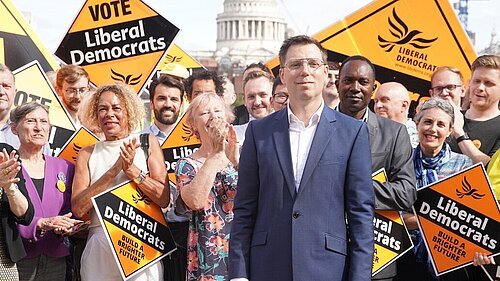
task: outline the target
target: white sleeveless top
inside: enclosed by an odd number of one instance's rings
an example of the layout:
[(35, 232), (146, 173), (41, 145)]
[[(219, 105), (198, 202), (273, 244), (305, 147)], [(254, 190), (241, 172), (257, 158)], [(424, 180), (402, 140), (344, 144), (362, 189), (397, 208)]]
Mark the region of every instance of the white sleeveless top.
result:
[[(117, 281), (122, 280), (119, 270), (112, 253), (104, 232), (99, 222), (96, 211), (92, 208), (90, 212), (91, 224), (89, 227), (89, 235), (86, 246), (81, 259), (81, 273), (82, 281), (92, 281), (96, 280), (109, 281)], [(133, 134), (126, 138), (115, 141), (103, 141), (96, 143), (88, 163), (90, 175), (90, 185), (95, 182), (113, 166), (120, 156), (120, 147), (124, 142), (133, 138), (138, 138), (138, 134)], [(132, 281), (150, 281), (163, 280), (163, 269), (162, 262), (158, 261), (129, 280)], [(136, 149), (134, 164), (143, 171), (147, 171), (147, 167), (146, 158), (143, 150), (140, 147)], [(109, 189), (130, 180), (122, 170), (115, 178), (112, 184), (107, 188)]]
[[(125, 141), (131, 140), (134, 138), (138, 138), (138, 134), (131, 134), (129, 137), (115, 141), (101, 141), (95, 144), (94, 149), (91, 155), (88, 163), (90, 175), (90, 186), (103, 176), (114, 164), (120, 156), (120, 148)], [(143, 150), (140, 147), (136, 149), (133, 163), (140, 169), (146, 172), (147, 168), (146, 158)], [(110, 189), (129, 180), (129, 179), (123, 171), (121, 171), (115, 178), (112, 184), (106, 189)], [(91, 223), (90, 228), (100, 226), (96, 211), (92, 208), (90, 212)]]

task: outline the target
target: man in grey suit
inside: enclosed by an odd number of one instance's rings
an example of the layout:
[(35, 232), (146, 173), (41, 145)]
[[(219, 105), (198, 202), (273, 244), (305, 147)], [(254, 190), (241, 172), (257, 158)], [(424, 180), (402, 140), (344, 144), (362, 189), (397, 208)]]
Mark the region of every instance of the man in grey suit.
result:
[(230, 240), (229, 273), (231, 280), (271, 281), (343, 281), (347, 280), (370, 281), (373, 252), (373, 226), (374, 192), (371, 186), (371, 166), (368, 133), (365, 124), (335, 111), (324, 105), (322, 93), (327, 78), (326, 53), (317, 40), (307, 36), (296, 36), (286, 40), (280, 50), (280, 76), (289, 93), (289, 104), (286, 108), (261, 119), (249, 122), (240, 158), (238, 188), (234, 206), (234, 218)]
[[(373, 180), (373, 187), (376, 195), (375, 208), (379, 210), (390, 210), (405, 211), (410, 210), (416, 199), (415, 174), (412, 159), (412, 150), (407, 131), (404, 125), (376, 115), (367, 108), (375, 87), (375, 69), (372, 63), (366, 58), (362, 56), (351, 56), (342, 63), (339, 73), (340, 77), (336, 82), (340, 98), (339, 111), (367, 123), (370, 141), (372, 165), (373, 173), (384, 167), (388, 181), (384, 183)], [(386, 268), (373, 278), (377, 280), (391, 280), (396, 274), (395, 265)]]

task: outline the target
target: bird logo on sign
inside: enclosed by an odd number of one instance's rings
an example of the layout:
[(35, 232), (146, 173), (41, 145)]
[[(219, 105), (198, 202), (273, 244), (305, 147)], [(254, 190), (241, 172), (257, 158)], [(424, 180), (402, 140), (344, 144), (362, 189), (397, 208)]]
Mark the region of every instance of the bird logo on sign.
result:
[(379, 46), (387, 52), (390, 52), (396, 45), (400, 45), (409, 44), (414, 47), (418, 49), (424, 49), (430, 47), (432, 43), (438, 39), (437, 37), (432, 39), (427, 39), (420, 37), (416, 36), (422, 34), (422, 32), (418, 30), (411, 30), (410, 32), (408, 26), (404, 22), (397, 14), (394, 7), (392, 12), (393, 20), (390, 16), (388, 19), (388, 23), (390, 27), (389, 31), (394, 37), (394, 41), (390, 41), (383, 38), (380, 35), (378, 36)]
[(464, 175), (464, 179), (462, 181), (462, 190), (456, 189), (456, 195), (460, 198), (462, 198), (466, 196), (470, 196), (475, 199), (480, 199), (486, 194), (480, 194), (477, 189), (473, 188), (469, 183), (467, 180), (467, 179)]
[(129, 74), (126, 76), (117, 72), (112, 69), (111, 70), (112, 73), (111, 78), (116, 81), (124, 83), (128, 85), (135, 85), (139, 84), (141, 80), (142, 74), (136, 77), (132, 77), (133, 74)]

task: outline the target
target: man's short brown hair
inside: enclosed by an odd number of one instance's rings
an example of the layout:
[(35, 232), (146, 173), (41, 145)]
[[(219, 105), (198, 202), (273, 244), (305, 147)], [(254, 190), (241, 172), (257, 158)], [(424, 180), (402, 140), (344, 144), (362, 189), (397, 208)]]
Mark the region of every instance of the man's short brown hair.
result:
[(500, 70), (500, 56), (494, 55), (484, 55), (480, 56), (472, 63), (471, 70), (473, 72), (478, 68), (487, 68)]
[(463, 75), (461, 72), (457, 67), (447, 66), (439, 66), (431, 75), (430, 79), (432, 83), (432, 81), (437, 73), (444, 71), (449, 71), (453, 73), (458, 75), (462, 84), (464, 81)]
[(325, 49), (317, 40), (311, 37), (304, 35), (299, 35), (287, 39), (284, 41), (279, 51), (279, 54), (280, 66), (283, 67), (285, 66), (285, 62), (287, 53), (289, 48), (296, 45), (307, 45), (312, 44), (317, 46), (321, 52), (323, 61), (327, 62), (327, 53)]
[(273, 79), (271, 75), (268, 72), (256, 70), (257, 71), (253, 71), (248, 74), (243, 82), (243, 89), (245, 89), (245, 87), (248, 81), (260, 78), (260, 77), (264, 77), (268, 79), (270, 84), (274, 83), (273, 82)]
[(63, 82), (66, 82), (70, 84), (73, 84), (83, 77), (89, 79), (89, 76), (87, 72), (81, 67), (77, 65), (73, 65), (71, 64), (72, 65), (67, 65), (62, 67), (62, 68), (57, 71), (56, 82), (57, 87), (62, 88)]

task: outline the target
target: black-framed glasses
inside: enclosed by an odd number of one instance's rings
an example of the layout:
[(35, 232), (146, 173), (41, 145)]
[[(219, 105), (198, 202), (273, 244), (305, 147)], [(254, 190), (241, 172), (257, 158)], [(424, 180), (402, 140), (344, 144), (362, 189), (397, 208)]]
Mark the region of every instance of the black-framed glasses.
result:
[(295, 59), (288, 61), (285, 65), (286, 68), (291, 71), (295, 71), (301, 69), (301, 68), (305, 63), (309, 68), (309, 69), (314, 71), (325, 64), (323, 60), (318, 58), (306, 58), (302, 59)]
[(287, 102), (288, 98), (289, 97), (287, 93), (281, 92), (277, 92), (279, 93), (275, 93), (273, 96), (274, 101), (278, 102), (276, 103), (285, 104), (283, 103)]
[(448, 85), (442, 86), (438, 86), (432, 87), (432, 90), (437, 93), (441, 93), (445, 88), (448, 92), (450, 92), (454, 91), (457, 87), (462, 87), (463, 85), (450, 84)]

